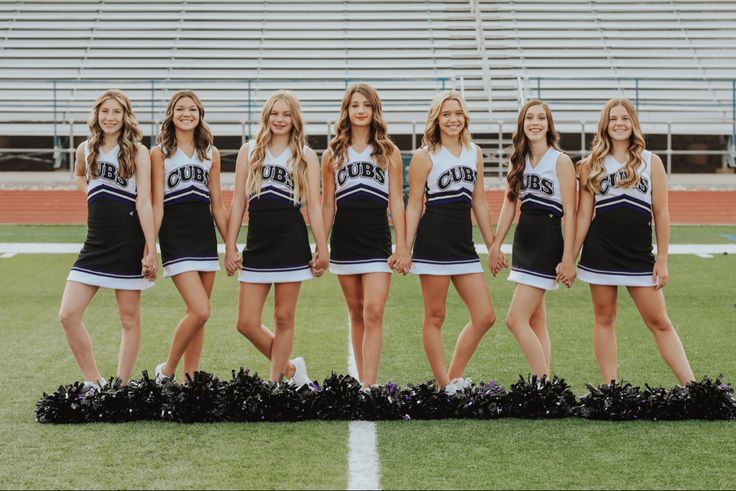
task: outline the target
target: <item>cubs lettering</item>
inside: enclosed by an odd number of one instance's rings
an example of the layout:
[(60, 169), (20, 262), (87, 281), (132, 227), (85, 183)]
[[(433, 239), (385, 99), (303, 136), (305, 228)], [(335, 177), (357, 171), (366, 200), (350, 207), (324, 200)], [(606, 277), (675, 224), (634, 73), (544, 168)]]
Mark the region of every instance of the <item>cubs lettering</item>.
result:
[[(626, 170), (620, 170), (620, 171), (610, 174), (601, 179), (600, 184), (600, 194), (606, 195), (610, 189), (616, 187), (618, 182), (627, 178), (628, 174)], [(641, 175), (634, 187), (639, 191), (643, 193), (647, 193), (649, 188), (649, 182), (647, 178)]]
[(342, 167), (337, 174), (337, 180), (339, 185), (343, 185), (347, 180), (349, 178), (365, 177), (366, 178), (372, 179), (381, 184), (385, 184), (385, 171), (371, 162), (352, 162)]
[(452, 184), (462, 182), (475, 183), (477, 176), (477, 171), (469, 167), (461, 166), (456, 166), (446, 171), (440, 175), (437, 181), (437, 185), (440, 190), (445, 190)]
[(116, 182), (119, 186), (124, 187), (128, 187), (128, 180), (118, 176), (117, 172), (117, 168), (114, 164), (107, 162), (99, 162), (98, 168), (99, 170), (98, 177), (109, 181)]
[(524, 174), (521, 188), (522, 190), (539, 191), (550, 196), (554, 195), (554, 185), (552, 181), (546, 178), (542, 178), (538, 175), (534, 174)]
[(262, 168), (262, 177), (264, 181), (272, 181), (286, 186), (291, 189), (294, 187), (292, 177), (286, 168), (280, 166), (264, 165)]
[(184, 165), (172, 171), (167, 178), (167, 183), (169, 188), (173, 188), (183, 182), (195, 181), (201, 183), (208, 187), (209, 176), (209, 172), (200, 166), (192, 165)]

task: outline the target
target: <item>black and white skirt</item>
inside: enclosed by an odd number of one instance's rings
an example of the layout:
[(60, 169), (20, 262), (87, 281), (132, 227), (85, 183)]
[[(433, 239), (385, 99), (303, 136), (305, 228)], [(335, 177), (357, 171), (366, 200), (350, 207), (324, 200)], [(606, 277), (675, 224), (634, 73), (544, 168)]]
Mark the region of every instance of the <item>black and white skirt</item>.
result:
[(243, 265), (239, 275), (239, 281), (249, 283), (273, 283), (296, 282), (307, 280), (313, 277), (309, 263), (312, 257), (307, 230), (302, 214), (298, 208), (277, 208), (279, 209), (250, 210), (246, 245), (243, 254)]
[(558, 289), (555, 269), (560, 262), (563, 254), (564, 246), (561, 228), (561, 218), (546, 211), (542, 210), (526, 210), (521, 213), (519, 222), (516, 228), (513, 242), (511, 271), (508, 277), (510, 281), (546, 290)]
[(427, 207), (418, 225), (413, 251), (411, 272), (415, 274), (440, 275), (458, 275), (483, 272), (481, 264), (473, 242), (470, 209), (459, 209), (432, 207)]
[(159, 239), (164, 269), (164, 277), (174, 276), (183, 272), (194, 271), (214, 272), (220, 270), (214, 224), (209, 203), (199, 201), (176, 204), (165, 206), (163, 218), (159, 234)]
[(88, 204), (88, 228), (86, 240), (80, 253), (68, 276), (67, 280), (89, 285), (120, 290), (143, 290), (154, 286), (153, 282), (143, 278), (141, 262), (145, 246), (145, 239), (134, 203), (124, 203), (110, 199), (98, 199)]
[(634, 211), (620, 209), (597, 213), (591, 224), (583, 246), (581, 258), (578, 267), (577, 277), (590, 284), (624, 286), (655, 286), (653, 275), (654, 257), (652, 253), (652, 238), (651, 217)]
[(360, 274), (376, 272), (392, 273), (387, 261), (391, 254), (391, 235), (387, 217), (386, 208), (362, 209), (355, 209), (338, 207), (330, 239), (330, 271), (335, 274), (340, 275)]

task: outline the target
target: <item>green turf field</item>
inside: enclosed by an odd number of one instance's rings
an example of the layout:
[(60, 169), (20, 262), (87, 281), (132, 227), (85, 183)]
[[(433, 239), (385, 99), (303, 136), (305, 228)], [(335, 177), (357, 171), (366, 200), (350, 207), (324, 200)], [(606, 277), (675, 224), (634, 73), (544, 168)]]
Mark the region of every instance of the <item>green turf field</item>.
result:
[[(5, 336), (0, 348), (0, 462), (0, 488), (345, 488), (347, 484), (348, 422), (175, 424), (151, 422), (70, 426), (41, 425), (33, 421), (34, 404), (41, 394), (80, 377), (55, 315), (73, 255), (20, 255), (0, 259), (0, 320)], [(573, 418), (555, 421), (527, 421), (518, 419), (386, 422), (376, 424), (382, 488), (733, 488), (733, 469), (736, 464), (736, 422), (596, 422)], [(728, 382), (736, 381), (736, 297), (734, 256), (670, 256), (671, 284), (665, 289), (671, 313), (697, 376), (725, 374)], [(295, 353), (305, 356), (312, 378), (323, 380), (332, 371), (347, 373), (347, 313), (334, 275), (304, 283), (298, 309)], [(553, 344), (553, 370), (568, 380), (577, 396), (585, 392), (585, 382), (600, 383), (592, 348), (592, 313), (587, 286), (580, 283), (548, 295), (549, 326)], [(395, 276), (386, 311), (386, 335), (380, 381), (421, 382), (432, 377), (420, 343), (422, 309), (418, 278)], [(267, 374), (267, 362), (234, 330), (238, 281), (221, 273), (217, 279), (201, 368), (228, 379), (231, 369), (246, 366)], [(528, 368), (515, 342), (502, 323), (513, 287), (504, 278), (488, 279), (499, 321), (480, 346), (466, 374), (475, 381), (496, 379), (507, 388)], [(658, 355), (653, 341), (623, 289), (620, 295), (618, 331), (621, 376), (635, 384), (651, 383), (671, 387), (676, 381)], [(143, 341), (136, 372), (152, 368), (165, 357), (173, 327), (182, 314), (182, 303), (170, 281), (159, 279), (155, 288), (143, 293)], [(119, 334), (113, 293), (101, 290), (85, 316), (104, 375), (114, 375)], [(0, 227), (0, 241), (82, 242), (84, 230), (78, 227)], [(715, 243), (722, 234), (734, 233), (726, 227), (674, 227), (673, 242)], [(452, 292), (448, 300), (445, 341), (447, 354), (467, 316), (459, 298)]]

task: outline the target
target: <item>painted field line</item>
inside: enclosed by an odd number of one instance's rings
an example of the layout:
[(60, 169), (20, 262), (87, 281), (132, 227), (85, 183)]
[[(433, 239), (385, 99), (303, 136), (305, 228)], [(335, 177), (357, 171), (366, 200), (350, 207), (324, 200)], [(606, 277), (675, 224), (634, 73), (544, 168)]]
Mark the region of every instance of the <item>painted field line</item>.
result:
[[(380, 468), (377, 445), (376, 423), (367, 421), (350, 421), (349, 427), (348, 481), (347, 490), (380, 490)], [(350, 326), (348, 323), (348, 371), (351, 376), (358, 378), (358, 373), (352, 346), (352, 339)]]
[[(13, 242), (11, 243), (0, 243), (0, 254), (78, 254), (82, 247), (82, 243), (55, 243)], [(736, 254), (736, 244), (724, 243), (726, 244), (671, 244), (669, 247), (669, 254), (693, 254), (698, 255), (703, 254), (707, 255)], [(475, 245), (476, 253), (487, 255), (488, 251), (485, 245)], [(507, 254), (511, 252), (511, 244), (504, 244), (501, 251)], [(225, 251), (225, 244), (218, 244), (218, 252), (223, 255)], [(312, 249), (314, 250), (314, 244), (311, 244)], [(653, 251), (656, 253), (656, 244)], [(239, 244), (239, 250), (243, 249)]]

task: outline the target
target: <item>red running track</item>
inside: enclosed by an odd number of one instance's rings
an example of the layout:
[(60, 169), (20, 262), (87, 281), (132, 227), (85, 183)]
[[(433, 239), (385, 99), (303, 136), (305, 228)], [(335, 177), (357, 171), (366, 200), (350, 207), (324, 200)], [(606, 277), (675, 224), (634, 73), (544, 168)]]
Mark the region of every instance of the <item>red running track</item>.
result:
[[(7, 224), (86, 224), (86, 202), (82, 192), (67, 190), (0, 190), (0, 223)], [(670, 199), (671, 224), (711, 224), (736, 225), (736, 191), (671, 191), (669, 195)], [(487, 191), (486, 195), (492, 219), (496, 223), (503, 196), (501, 191)], [(226, 190), (223, 194), (223, 198), (228, 208), (233, 193)]]

